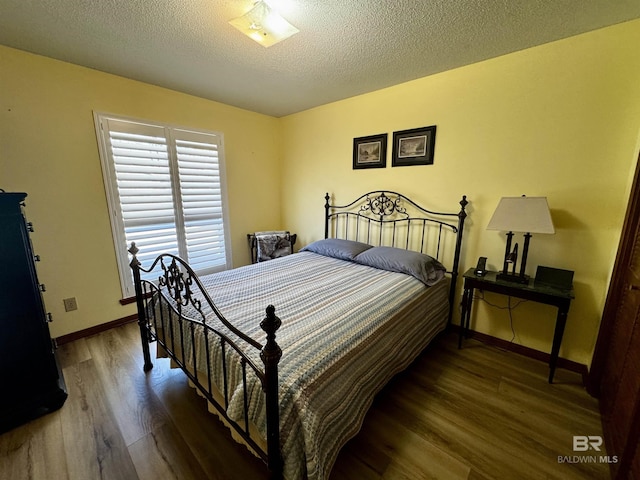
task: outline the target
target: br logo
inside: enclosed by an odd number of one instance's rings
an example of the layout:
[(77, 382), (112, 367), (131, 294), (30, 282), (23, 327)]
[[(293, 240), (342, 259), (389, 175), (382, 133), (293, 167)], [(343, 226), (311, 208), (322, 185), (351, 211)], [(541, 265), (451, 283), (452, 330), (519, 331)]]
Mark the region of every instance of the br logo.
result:
[(573, 436), (573, 451), (585, 452), (590, 450), (601, 451), (601, 447), (603, 440), (601, 436)]

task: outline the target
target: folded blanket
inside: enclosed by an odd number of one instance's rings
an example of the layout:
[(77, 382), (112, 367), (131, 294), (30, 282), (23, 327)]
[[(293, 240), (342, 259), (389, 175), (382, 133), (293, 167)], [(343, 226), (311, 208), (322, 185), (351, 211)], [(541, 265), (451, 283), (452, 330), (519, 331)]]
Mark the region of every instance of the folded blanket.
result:
[(256, 244), (257, 260), (259, 262), (281, 257), (292, 253), (292, 245), (290, 233), (285, 231), (274, 231), (272, 232), (256, 232), (255, 235)]

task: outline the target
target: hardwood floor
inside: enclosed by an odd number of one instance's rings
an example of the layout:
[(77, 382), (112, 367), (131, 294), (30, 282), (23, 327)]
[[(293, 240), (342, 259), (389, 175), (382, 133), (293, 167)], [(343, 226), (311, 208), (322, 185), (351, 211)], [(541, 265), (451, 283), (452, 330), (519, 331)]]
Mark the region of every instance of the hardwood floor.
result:
[[(458, 351), (456, 335), (442, 336), (377, 396), (359, 434), (344, 446), (332, 471), (331, 480), (467, 479), (472, 480), (507, 479), (609, 479), (609, 466), (596, 460), (606, 452), (573, 452), (573, 435), (602, 435), (597, 401), (586, 394), (578, 374), (559, 369), (553, 385), (547, 383), (548, 369), (544, 363), (468, 340), (464, 349)], [(168, 368), (168, 360), (156, 360), (153, 371), (144, 374), (136, 324), (129, 324), (65, 345), (58, 350), (70, 396), (62, 409), (0, 436), (0, 479), (68, 479), (72, 480), (115, 479), (189, 479), (260, 480), (268, 478), (264, 464), (230, 439), (229, 431), (206, 409), (205, 403), (188, 385), (182, 372)], [(558, 456), (568, 457), (575, 463), (560, 463)]]

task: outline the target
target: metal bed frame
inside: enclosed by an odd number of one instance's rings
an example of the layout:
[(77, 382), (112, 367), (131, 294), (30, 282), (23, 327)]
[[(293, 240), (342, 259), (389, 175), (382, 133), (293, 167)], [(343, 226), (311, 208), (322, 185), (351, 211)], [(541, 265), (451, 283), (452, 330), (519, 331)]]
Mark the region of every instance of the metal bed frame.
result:
[[(276, 333), (281, 324), (273, 305), (266, 306), (266, 315), (260, 324), (267, 338), (264, 343), (258, 342), (233, 326), (219, 311), (196, 274), (185, 261), (171, 254), (163, 254), (157, 257), (149, 268), (143, 268), (137, 257), (138, 249), (133, 242), (129, 250), (134, 281), (145, 372), (152, 368), (149, 344), (155, 340), (185, 373), (204, 397), (267, 465), (272, 479), (281, 479), (283, 466), (280, 443), (278, 387), (278, 366), (282, 352), (276, 341)], [(449, 234), (455, 235), (455, 246), (453, 250), (451, 268), (447, 273), (451, 275), (448, 322), (451, 322), (467, 204), (466, 195), (460, 201), (460, 210), (456, 213), (435, 212), (424, 209), (405, 196), (395, 192), (378, 190), (363, 195), (347, 205), (331, 205), (329, 193), (325, 194), (325, 238), (334, 237), (421, 251), (440, 260), (449, 253), (446, 238)], [(251, 438), (247, 393), (247, 368), (260, 380), (265, 397), (266, 419), (266, 451)], [(239, 424), (227, 415), (229, 396), (227, 385), (227, 366), (224, 352), (231, 349), (237, 353), (242, 369), (244, 396), (244, 419)], [(222, 352), (223, 385), (217, 386), (224, 399), (220, 403), (215, 399), (210, 356), (212, 342), (218, 342)], [(202, 329), (207, 360), (206, 372), (198, 372), (196, 366), (196, 349), (191, 347), (192, 357), (187, 359), (185, 345), (194, 345), (196, 328)], [(219, 321), (238, 338), (234, 339), (205, 319), (204, 310), (209, 307)], [(259, 350), (263, 366), (258, 365), (245, 353), (246, 348)], [(159, 272), (157, 283), (141, 279), (141, 272), (149, 273), (157, 268)], [(170, 325), (169, 333), (157, 327), (166, 322)], [(156, 303), (164, 304), (167, 308), (154, 309)], [(175, 336), (173, 325), (179, 327), (179, 335)], [(193, 372), (188, 366), (188, 361), (193, 361)]]

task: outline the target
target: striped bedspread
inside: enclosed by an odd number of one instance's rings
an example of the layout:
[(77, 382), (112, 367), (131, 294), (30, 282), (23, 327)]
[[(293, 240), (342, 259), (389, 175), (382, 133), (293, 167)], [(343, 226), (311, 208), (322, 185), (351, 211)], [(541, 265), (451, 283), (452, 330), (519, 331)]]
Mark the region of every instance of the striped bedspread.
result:
[[(233, 325), (263, 344), (266, 336), (259, 326), (267, 305), (273, 304), (282, 323), (276, 339), (283, 352), (279, 366), (281, 443), (286, 480), (324, 480), (328, 477), (340, 449), (358, 431), (375, 395), (394, 375), (408, 366), (436, 334), (445, 328), (448, 311), (448, 281), (444, 280), (429, 288), (414, 278), (308, 252), (304, 252), (200, 278), (220, 311)], [(228, 376), (229, 399), (228, 416), (243, 424), (243, 389), (241, 368), (237, 366)], [(264, 437), (266, 431), (264, 401), (259, 380), (250, 375), (247, 391), (250, 398), (250, 419)], [(218, 342), (214, 342), (210, 357), (215, 366), (214, 383), (222, 386), (222, 369)], [(197, 370), (206, 371), (206, 353), (200, 342), (202, 332), (196, 332)], [(226, 354), (228, 367), (237, 355), (227, 349)], [(263, 365), (256, 349), (251, 355), (257, 365)], [(185, 345), (186, 358), (192, 358), (191, 345)]]

